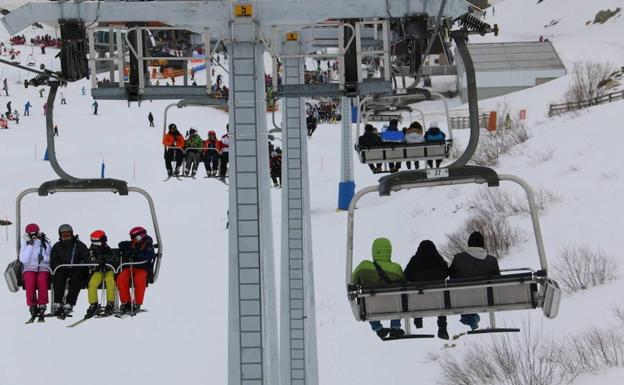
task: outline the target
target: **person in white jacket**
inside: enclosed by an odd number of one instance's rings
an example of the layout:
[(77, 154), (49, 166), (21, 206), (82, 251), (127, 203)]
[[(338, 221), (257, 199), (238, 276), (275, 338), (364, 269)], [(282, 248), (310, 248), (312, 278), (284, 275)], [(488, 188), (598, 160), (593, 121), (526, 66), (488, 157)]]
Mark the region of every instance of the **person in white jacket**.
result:
[(48, 290), (51, 274), (49, 269), (50, 263), (50, 254), (52, 247), (49, 241), (45, 238), (45, 234), (41, 233), (38, 225), (34, 224), (26, 225), (24, 237), (25, 243), (22, 244), (19, 255), (19, 259), (23, 266), (23, 280), (26, 291), (26, 301), (32, 317), (45, 313), (47, 302), (48, 304)]

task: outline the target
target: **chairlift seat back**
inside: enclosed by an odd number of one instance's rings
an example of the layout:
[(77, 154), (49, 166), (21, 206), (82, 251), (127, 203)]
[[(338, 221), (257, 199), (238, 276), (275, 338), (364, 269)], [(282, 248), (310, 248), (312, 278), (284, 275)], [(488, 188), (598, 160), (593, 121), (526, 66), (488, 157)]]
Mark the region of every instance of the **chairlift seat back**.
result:
[(364, 147), (356, 146), (361, 163), (374, 163), (397, 162), (420, 160), (430, 160), (448, 158), (450, 143), (443, 141), (437, 142), (409, 143), (387, 143), (378, 147)]

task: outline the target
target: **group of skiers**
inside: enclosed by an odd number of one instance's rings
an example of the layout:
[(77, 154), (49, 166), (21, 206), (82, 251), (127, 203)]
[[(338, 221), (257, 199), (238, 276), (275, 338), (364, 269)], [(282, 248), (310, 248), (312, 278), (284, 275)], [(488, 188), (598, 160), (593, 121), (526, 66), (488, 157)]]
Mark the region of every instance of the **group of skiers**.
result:
[[(187, 134), (186, 139), (178, 130), (176, 124), (172, 123), (168, 125), (168, 132), (164, 135), (162, 143), (165, 147), (164, 156), (168, 179), (172, 176), (180, 177), (180, 169), (184, 162), (183, 176), (195, 177), (200, 161), (203, 161), (206, 172), (206, 177), (217, 177), (224, 182), (227, 172), (229, 157), (229, 123), (226, 127), (227, 132), (218, 139), (214, 130), (208, 131), (208, 136), (206, 140), (202, 139), (195, 128), (190, 128)], [(171, 165), (175, 159), (175, 170)]]
[[(431, 122), (429, 129), (423, 133), (424, 129), (420, 122), (416, 121), (412, 122), (409, 127), (404, 127), (400, 132), (398, 128), (398, 120), (392, 119), (384, 131), (380, 134), (374, 126), (370, 124), (366, 124), (364, 134), (358, 138), (358, 145), (363, 148), (369, 148), (382, 147), (387, 144), (402, 143), (413, 143), (436, 142), (445, 141), (446, 135), (439, 127), (439, 123), (435, 121)], [(399, 171), (401, 167), (401, 162), (389, 162), (389, 168), (391, 173)], [(377, 173), (382, 171), (382, 163), (368, 165), (373, 173)], [(436, 168), (440, 167), (442, 159), (435, 159)], [(427, 160), (428, 168), (433, 168), (433, 160)], [(414, 161), (414, 168), (418, 170), (420, 166), (418, 161)], [(411, 170), (411, 162), (407, 161), (405, 166)]]
[[(50, 315), (63, 319), (72, 313), (80, 292), (87, 285), (89, 306), (85, 318), (89, 318), (97, 315), (106, 316), (114, 313), (115, 307), (116, 288), (118, 289), (120, 301), (119, 313), (133, 313), (139, 312), (142, 305), (147, 284), (153, 280), (153, 265), (156, 255), (152, 239), (143, 227), (134, 227), (129, 232), (130, 240), (119, 242), (117, 250), (109, 247), (106, 233), (102, 230), (95, 230), (90, 235), (90, 247), (86, 246), (74, 232), (70, 224), (62, 224), (58, 229), (58, 240), (53, 246), (37, 224), (32, 223), (25, 226), (24, 241), (19, 252), (19, 261), (23, 264), (22, 272), (23, 283), (26, 293), (26, 300), (32, 318), (43, 317), (49, 300), (48, 293), (51, 277), (54, 290), (53, 307)], [(98, 301), (98, 288), (106, 287), (106, 304), (103, 309)], [(134, 299), (130, 294), (134, 287)], [(117, 270), (124, 263), (124, 268)]]
[[(391, 262), (392, 246), (390, 241), (386, 238), (376, 238), (372, 245), (372, 261), (368, 260), (362, 261), (356, 268), (352, 274), (352, 282), (363, 286), (370, 285), (380, 285), (413, 282), (444, 281), (448, 278), (453, 279), (461, 279), (481, 277), (486, 278), (500, 275), (500, 271), (496, 257), (489, 255), (486, 250), (484, 237), (480, 232), (474, 231), (469, 237), (465, 251), (455, 255), (450, 266), (439, 253), (434, 243), (429, 240), (422, 241), (404, 271), (399, 264)], [(404, 335), (400, 319), (391, 320), (390, 328), (384, 328), (380, 321), (370, 321), (371, 328), (380, 338), (384, 339), (389, 335), (393, 337), (400, 337)], [(480, 318), (478, 314), (461, 314), (460, 322), (468, 326), (473, 330), (477, 329)], [(449, 339), (446, 316), (439, 316), (437, 320), (438, 330), (437, 337), (443, 339)], [(422, 318), (414, 318), (414, 325), (418, 328), (423, 328)]]

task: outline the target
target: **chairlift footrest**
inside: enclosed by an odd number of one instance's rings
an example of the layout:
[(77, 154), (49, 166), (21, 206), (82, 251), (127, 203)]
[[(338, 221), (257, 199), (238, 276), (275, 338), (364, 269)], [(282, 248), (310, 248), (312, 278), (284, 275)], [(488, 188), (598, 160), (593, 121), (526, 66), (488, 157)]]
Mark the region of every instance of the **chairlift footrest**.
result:
[(417, 339), (430, 338), (434, 338), (436, 337), (432, 334), (408, 334), (410, 335), (405, 335), (398, 337), (390, 337), (390, 336), (383, 338), (383, 341), (391, 341), (405, 339)]
[(475, 334), (479, 334), (498, 333), (519, 332), (520, 332), (520, 328), (489, 328), (485, 329), (480, 329), (466, 332), (470, 335)]

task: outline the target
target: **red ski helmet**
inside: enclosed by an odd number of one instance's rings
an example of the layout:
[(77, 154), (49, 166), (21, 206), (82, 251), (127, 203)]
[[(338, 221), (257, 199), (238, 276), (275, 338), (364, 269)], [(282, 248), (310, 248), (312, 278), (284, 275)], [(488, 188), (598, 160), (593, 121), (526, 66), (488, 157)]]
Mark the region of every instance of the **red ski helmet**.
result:
[(97, 246), (101, 246), (107, 243), (107, 236), (103, 230), (94, 230), (90, 235), (90, 239), (92, 244)]
[(216, 132), (214, 130), (210, 130), (209, 132), (208, 130), (208, 135), (211, 136), (216, 136)]
[(28, 234), (38, 234), (40, 230), (39, 226), (37, 224), (31, 223), (32, 224), (28, 224), (25, 228), (25, 233)]
[(132, 228), (129, 232), (129, 234), (130, 238), (137, 241), (141, 241), (143, 238), (147, 233), (146, 229), (140, 226), (139, 226)]

